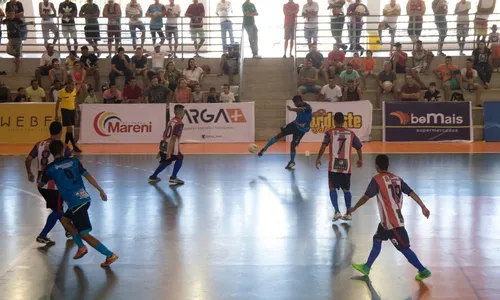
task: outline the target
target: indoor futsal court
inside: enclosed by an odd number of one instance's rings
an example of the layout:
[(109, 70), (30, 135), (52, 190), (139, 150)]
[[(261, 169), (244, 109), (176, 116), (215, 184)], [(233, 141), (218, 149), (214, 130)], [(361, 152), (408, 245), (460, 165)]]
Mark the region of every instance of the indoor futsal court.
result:
[[(371, 142), (364, 144), (364, 165), (361, 169), (353, 168), (351, 191), (354, 205), (363, 194), (375, 171), (374, 160), (377, 153), (388, 153), (391, 160), (389, 171), (401, 176), (422, 199), (432, 213), (427, 220), (409, 196), (404, 198), (403, 214), (413, 250), (433, 276), (422, 282), (414, 281), (416, 270), (389, 242), (385, 242), (368, 278), (363, 276), (351, 267), (351, 263), (363, 263), (368, 256), (379, 219), (375, 198), (356, 211), (351, 222), (341, 221), (331, 222), (333, 211), (329, 198), (326, 166), (329, 155), (323, 155), (321, 170), (316, 170), (314, 161), (320, 144), (305, 143), (300, 146), (295, 171), (286, 171), (288, 145), (280, 142), (262, 157), (248, 154), (247, 145), (183, 145), (184, 165), (178, 176), (187, 183), (181, 187), (168, 184), (171, 166), (159, 176), (164, 180), (154, 185), (148, 184), (147, 178), (158, 165), (155, 155), (158, 145), (83, 145), (82, 163), (108, 193), (108, 202), (101, 201), (97, 191), (86, 183), (92, 199), (90, 214), (94, 234), (120, 257), (108, 270), (100, 268), (103, 256), (93, 249), (81, 260), (72, 260), (77, 247), (67, 239), (59, 223), (49, 235), (57, 244), (47, 249), (34, 241), (49, 212), (35, 186), (27, 180), (23, 159), (32, 146), (2, 146), (0, 163), (0, 299), (300, 299), (493, 299), (500, 299), (500, 179), (494, 175), (500, 173), (497, 144), (475, 143), (400, 144)], [(340, 212), (345, 213), (343, 194), (339, 192)]]

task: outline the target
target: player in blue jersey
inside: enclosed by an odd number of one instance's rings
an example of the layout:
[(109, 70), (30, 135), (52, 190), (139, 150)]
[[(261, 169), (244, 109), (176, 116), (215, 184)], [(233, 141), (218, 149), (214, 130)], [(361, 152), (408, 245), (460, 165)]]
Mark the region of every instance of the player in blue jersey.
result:
[(106, 260), (101, 265), (101, 267), (107, 267), (119, 258), (118, 256), (109, 250), (98, 240), (91, 235), (92, 226), (89, 219), (88, 210), (91, 202), (91, 198), (86, 190), (82, 177), (84, 177), (98, 190), (103, 201), (107, 201), (107, 196), (94, 178), (83, 166), (80, 161), (75, 158), (67, 158), (63, 157), (64, 147), (63, 141), (55, 140), (49, 144), (49, 149), (54, 158), (53, 162), (46, 166), (42, 178), (39, 183), (39, 187), (43, 187), (50, 179), (54, 181), (63, 199), (68, 204), (68, 209), (61, 218), (61, 222), (66, 229), (72, 234), (73, 240), (79, 248), (73, 259), (79, 259), (88, 253), (87, 248), (83, 243), (82, 239), (102, 254), (106, 256)]
[(292, 122), (281, 128), (281, 132), (276, 135), (275, 137), (271, 138), (268, 142), (261, 150), (258, 154), (258, 156), (262, 156), (266, 152), (268, 148), (282, 138), (289, 135), (293, 135), (292, 141), (290, 147), (290, 162), (287, 164), (286, 169), (291, 170), (295, 165), (296, 148), (299, 144), (302, 138), (310, 129), (310, 123), (312, 119), (312, 107), (304, 101), (300, 95), (296, 95), (292, 99), (296, 107), (294, 108), (287, 106), (288, 110), (296, 112), (297, 114), (295, 121)]

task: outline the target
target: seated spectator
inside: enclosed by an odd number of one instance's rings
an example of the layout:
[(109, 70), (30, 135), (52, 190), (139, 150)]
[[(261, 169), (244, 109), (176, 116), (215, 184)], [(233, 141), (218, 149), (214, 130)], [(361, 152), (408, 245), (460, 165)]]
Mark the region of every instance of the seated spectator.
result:
[(174, 102), (177, 103), (191, 103), (192, 101), (192, 97), (193, 97), (191, 89), (188, 87), (186, 79), (181, 79), (178, 86), (175, 91), (174, 96)]
[(100, 75), (98, 61), (98, 57), (94, 54), (89, 52), (89, 50), (87, 46), (83, 46), (82, 48), (81, 46), (81, 52), (80, 61), (82, 65), (86, 72), (87, 76), (92, 76), (94, 77), (94, 81), (95, 87), (99, 87), (100, 85)]
[(93, 87), (89, 87), (87, 91), (88, 92), (88, 96), (85, 99), (83, 103), (86, 104), (98, 104), (99, 102), (95, 93), (95, 91)]
[(379, 23), (378, 27), (379, 39), (377, 42), (382, 45), (382, 30), (388, 29), (391, 37), (391, 50), (393, 47), (397, 26), (397, 20), (401, 13), (401, 9), (400, 5), (396, 3), (396, 0), (390, 0), (390, 3), (385, 5), (383, 9), (383, 13), (384, 19)]
[(418, 74), (421, 73), (427, 73), (428, 68), (433, 60), (434, 56), (432, 52), (424, 49), (423, 46), (422, 41), (418, 40), (416, 44), (415, 48), (412, 53), (413, 68), (411, 70), (411, 74), (413, 77), (422, 88), (425, 89), (427, 88), (420, 78)]
[(312, 62), (312, 66), (317, 69), (319, 70), (322, 68), (324, 59), (323, 55), (319, 52), (317, 50), (317, 45), (316, 43), (312, 43), (310, 48), (310, 52), (306, 55), (305, 60), (310, 59)]
[(50, 93), (53, 100), (52, 101), (56, 103), (59, 95), (59, 91), (63, 88), (63, 85), (61, 81), (55, 80), (52, 86), (51, 87), (51, 93)]
[(221, 76), (224, 75), (228, 75), (229, 79), (229, 83), (231, 86), (234, 82), (234, 75), (238, 74), (239, 70), (239, 53), (234, 51), (233, 49), (234, 49), (233, 45), (229, 45), (228, 48), (227, 53), (226, 53), (221, 56), (220, 67), (220, 73), (217, 75)]
[(392, 63), (393, 70), (397, 73), (404, 74), (406, 73), (406, 69), (408, 56), (407, 53), (402, 51), (402, 44), (398, 42), (395, 45), (396, 51), (393, 52), (390, 58), (390, 60)]
[(472, 93), (476, 92), (476, 106), (480, 107), (482, 106), (481, 95), (482, 91), (482, 87), (481, 85), (477, 83), (478, 74), (477, 70), (473, 69), (473, 63), (472, 59), (467, 59), (466, 62), (466, 67), (461, 70), (462, 81), (463, 83), (463, 87), (468, 90)]
[(454, 90), (459, 89), (464, 92), (461, 75), (458, 67), (452, 64), (452, 57), (448, 56), (445, 59), (445, 63), (438, 66), (433, 70), (434, 73), (438, 78), (442, 80), (443, 84), (444, 94), (445, 98), (444, 101), (450, 101), (451, 91)]
[(176, 89), (179, 81), (182, 77), (182, 71), (176, 68), (175, 63), (174, 61), (169, 61), (166, 67), (166, 71), (163, 78), (164, 84), (168, 85), (169, 89), (173, 91)]
[(435, 82), (431, 82), (429, 85), (429, 87), (424, 96), (424, 101), (429, 102), (438, 102), (442, 100), (441, 98), (440, 91), (436, 88), (436, 84)]
[(143, 96), (143, 92), (141, 88), (137, 85), (135, 77), (131, 77), (133, 78), (130, 78), (127, 84), (124, 88), (123, 93), (123, 99), (124, 103), (141, 103), (142, 101)]
[(193, 103), (202, 103), (203, 101), (203, 94), (201, 90), (201, 86), (200, 84), (196, 84), (195, 87), (195, 91), (193, 93)]
[(411, 74), (406, 74), (405, 77), (405, 84), (402, 85), (400, 92), (400, 101), (419, 101), (420, 97), (420, 87), (418, 84), (414, 83), (414, 80)]
[(318, 70), (312, 66), (312, 60), (308, 59), (305, 63), (305, 66), (300, 70), (299, 75), (299, 83), (300, 81), (299, 92), (301, 94), (310, 93), (314, 93), (314, 94), (318, 93), (321, 88), (317, 83), (318, 81)]
[(337, 75), (335, 74), (340, 74), (340, 72), (344, 69), (345, 57), (345, 52), (338, 49), (340, 48), (339, 44), (334, 44), (334, 49), (329, 54), (327, 60), (327, 62), (325, 62), (325, 68), (323, 68), (323, 74), (325, 79)]
[(351, 79), (347, 81), (347, 85), (343, 93), (342, 101), (358, 101), (362, 99), (363, 98), (363, 94), (361, 89), (360, 89), (358, 85), (356, 85), (355, 81)]
[(109, 75), (110, 84), (115, 84), (116, 77), (121, 76), (125, 76), (125, 82), (128, 82), (132, 76), (132, 72), (130, 70), (130, 60), (129, 56), (125, 55), (124, 47), (118, 47), (118, 53), (112, 58), (111, 63), (112, 69)]
[(67, 72), (70, 73), (72, 72), (73, 66), (76, 61), (79, 61), (78, 57), (75, 51), (70, 51), (68, 56), (65, 61), (65, 67)]
[(40, 60), (40, 66), (39, 68), (35, 70), (35, 78), (38, 82), (42, 82), (42, 76), (46, 76), (49, 75), (49, 71), (53, 68), (53, 64), (56, 59), (59, 63), (60, 61), (60, 56), (59, 52), (55, 51), (54, 48), (53, 44), (49, 43), (45, 46), (46, 50), (42, 55), (42, 56)]
[(209, 90), (209, 93), (206, 100), (207, 103), (216, 103), (220, 102), (217, 97), (216, 89), (213, 87), (212, 86)]
[[(28, 100), (26, 96), (26, 93), (24, 88), (21, 87), (17, 89), (18, 94), (17, 95), (14, 101), (15, 102), (28, 102)], [(9, 91), (10, 93), (10, 90)]]
[(376, 67), (376, 61), (373, 57), (373, 53), (371, 50), (367, 50), (366, 53), (366, 58), (364, 58), (361, 70), (360, 72), (363, 88), (365, 91), (367, 88), (366, 83), (366, 79), (368, 76), (372, 76), (376, 78), (377, 78), (377, 74), (375, 73)]
[(31, 80), (31, 86), (26, 89), (26, 93), (27, 99), (31, 102), (44, 102), (46, 101), (46, 97), (44, 89), (40, 87), (38, 82), (36, 79), (32, 79), (34, 80)]
[(392, 93), (396, 99), (397, 95), (397, 91), (396, 87), (397, 75), (392, 69), (390, 60), (384, 63), (383, 71), (380, 72), (377, 78), (377, 82), (378, 86), (376, 93), (376, 107), (380, 107), (380, 98), (382, 93)]
[(148, 86), (148, 77), (147, 64), (147, 60), (146, 56), (143, 55), (143, 50), (141, 47), (137, 47), (136, 50), (136, 54), (131, 58), (131, 62), (132, 76), (142, 76), (143, 78), (143, 82), (144, 86)]
[(224, 84), (222, 93), (220, 95), (220, 102), (225, 103), (234, 103), (235, 101), (234, 93), (230, 92), (230, 87), (228, 84)]
[(103, 92), (103, 100), (104, 104), (115, 104), (122, 103), (122, 96), (121, 92), (117, 89), (116, 83), (110, 83), (109, 87), (110, 88)]
[(183, 72), (183, 77), (186, 79), (187, 85), (193, 92), (195, 87), (196, 83), (201, 83), (202, 78), (204, 74), (203, 68), (197, 67), (195, 58), (191, 58), (188, 62), (188, 66)]
[(50, 85), (53, 86), (53, 85), (56, 80), (64, 84), (67, 80), (67, 71), (61, 67), (60, 61), (56, 58), (55, 58), (52, 63), (52, 67), (48, 74)]
[(353, 66), (353, 69), (359, 73), (363, 65), (363, 61), (361, 60), (358, 52), (356, 52), (353, 54), (353, 58), (348, 62)]
[(500, 33), (497, 32), (497, 25), (493, 25), (491, 29), (492, 29), (492, 31), (489, 35), (488, 39), (487, 48), (491, 45), (492, 58), (493, 72), (498, 72), (500, 67)]
[(165, 69), (164, 65), (165, 61), (165, 57), (169, 56), (168, 52), (162, 51), (161, 50), (161, 45), (159, 44), (155, 44), (154, 47), (154, 51), (147, 54), (149, 56), (151, 56), (152, 64), (152, 69), (149, 70), (148, 73), (149, 80), (151, 81), (153, 77), (157, 77), (158, 78), (163, 82), (165, 77), (164, 72), (165, 74)]
[(317, 101), (337, 102), (341, 99), (342, 95), (342, 89), (336, 83), (335, 77), (330, 77), (327, 85), (323, 86), (320, 92), (317, 97)]
[(0, 103), (11, 102), (11, 93), (9, 88), (5, 86), (5, 84), (4, 83), (0, 81)]
[(488, 90), (492, 75), (492, 53), (490, 49), (486, 48), (486, 45), (484, 41), (480, 41), (477, 48), (472, 52), (472, 58), (474, 62), (473, 68), (477, 71), (479, 77), (484, 84), (484, 88)]
[[(151, 85), (147, 88), (144, 91), (144, 97), (145, 103), (170, 103), (172, 96), (172, 91), (167, 87), (165, 85), (159, 84), (159, 80), (157, 77), (153, 77), (151, 81)], [(168, 111), (168, 105), (167, 107), (167, 113)]]
[(351, 80), (355, 83), (356, 87), (359, 85), (359, 80), (360, 76), (358, 72), (353, 69), (353, 65), (351, 63), (347, 63), (346, 66), (346, 70), (342, 71), (340, 74), (341, 83), (341, 87), (345, 90), (347, 87), (347, 83), (350, 79)]
[(78, 94), (80, 92), (82, 88), (84, 92), (85, 91), (89, 88), (88, 87), (86, 83), (86, 72), (79, 61), (78, 61), (74, 63), (73, 68), (71, 75), (72, 79), (75, 84), (75, 88)]

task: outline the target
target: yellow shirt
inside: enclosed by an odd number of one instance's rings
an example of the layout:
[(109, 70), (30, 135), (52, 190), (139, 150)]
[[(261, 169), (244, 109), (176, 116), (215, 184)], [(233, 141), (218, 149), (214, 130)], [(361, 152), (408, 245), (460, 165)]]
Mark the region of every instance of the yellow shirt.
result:
[(45, 98), (45, 92), (43, 88), (39, 87), (35, 90), (31, 87), (28, 87), (26, 90), (26, 96), (30, 101), (31, 102), (43, 102), (43, 98)]
[(66, 91), (66, 88), (62, 88), (59, 92), (58, 98), (60, 99), (60, 108), (63, 109), (71, 110), (75, 110), (75, 107), (76, 89), (73, 89), (73, 91), (69, 92)]

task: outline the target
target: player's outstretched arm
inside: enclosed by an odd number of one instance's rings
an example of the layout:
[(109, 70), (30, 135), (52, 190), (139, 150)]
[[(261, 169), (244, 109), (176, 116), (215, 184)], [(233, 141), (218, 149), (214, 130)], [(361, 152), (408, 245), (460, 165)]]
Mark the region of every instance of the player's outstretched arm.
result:
[(107, 196), (96, 180), (91, 174), (87, 172), (84, 176), (88, 181), (88, 182), (96, 188), (100, 193), (101, 198), (104, 202), (105, 201), (107, 200)]
[(413, 191), (408, 195), (421, 207), (423, 215), (427, 218), (429, 218), (430, 214), (430, 212), (425, 205), (418, 195), (414, 192)]
[(288, 110), (295, 112), (302, 112), (306, 109), (303, 107), (299, 107), (293, 108), (289, 106), (287, 106)]
[(371, 198), (366, 195), (363, 195), (355, 205), (347, 211), (347, 214), (351, 214), (355, 211), (360, 207), (363, 205)]

